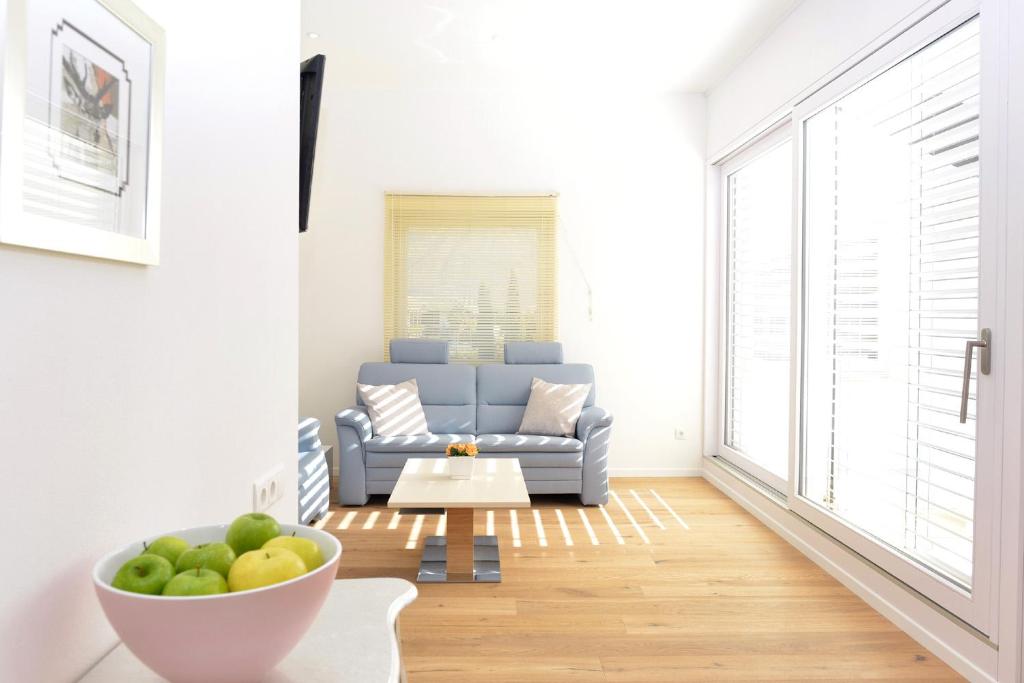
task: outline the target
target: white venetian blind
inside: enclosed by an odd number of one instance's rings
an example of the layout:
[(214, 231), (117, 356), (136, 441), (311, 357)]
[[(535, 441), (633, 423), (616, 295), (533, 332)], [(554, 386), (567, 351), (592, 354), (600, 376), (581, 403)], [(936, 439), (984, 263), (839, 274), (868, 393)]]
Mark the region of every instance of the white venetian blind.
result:
[(449, 340), (451, 360), (470, 363), (501, 361), (505, 341), (554, 340), (556, 335), (556, 196), (460, 196), (387, 194), (386, 200), (385, 279), (385, 352), (392, 338), (425, 338)]
[(791, 266), (792, 213), (791, 208), (792, 160), (791, 141), (785, 139), (726, 176), (727, 203), (726, 324), (725, 444), (744, 457), (783, 480), (788, 474)]
[(973, 535), (975, 432), (973, 381), (968, 424), (959, 425), (958, 412), (965, 340), (976, 337), (978, 324), (979, 36), (977, 19), (955, 29), (808, 119), (805, 124), (806, 312), (804, 495), (890, 547), (968, 588), (971, 584)]

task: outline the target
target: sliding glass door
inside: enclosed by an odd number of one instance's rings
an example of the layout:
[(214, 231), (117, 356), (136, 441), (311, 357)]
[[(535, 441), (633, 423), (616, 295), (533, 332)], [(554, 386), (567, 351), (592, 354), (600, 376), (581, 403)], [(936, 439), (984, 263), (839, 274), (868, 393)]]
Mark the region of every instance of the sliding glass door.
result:
[(955, 613), (975, 624), (984, 623), (986, 606), (978, 601), (978, 587), (988, 575), (987, 544), (978, 545), (977, 483), (979, 395), (986, 389), (977, 361), (965, 380), (965, 346), (979, 337), (982, 270), (980, 255), (980, 22), (976, 16), (954, 26), (837, 96), (831, 92), (800, 109), (803, 255), (799, 474), (791, 504), (796, 511)]
[(991, 586), (996, 567), (991, 538), (998, 530), (995, 495), (1000, 455), (997, 439), (997, 353), (989, 374), (989, 351), (999, 343), (998, 320), (1006, 305), (998, 303), (998, 222), (993, 211), (985, 209), (986, 177), (998, 176), (998, 157), (986, 143), (985, 103), (993, 104), (984, 86), (982, 20), (972, 0), (949, 0), (793, 107), (790, 119), (721, 163), (722, 214), (718, 452), (722, 458), (785, 493), (791, 510), (984, 633), (992, 626)]
[(789, 465), (789, 394), (791, 367), (791, 262), (793, 154), (788, 126), (763, 139), (727, 164), (723, 170), (724, 210), (726, 219), (725, 252), (725, 292), (723, 432), (722, 456), (778, 490), (785, 491)]

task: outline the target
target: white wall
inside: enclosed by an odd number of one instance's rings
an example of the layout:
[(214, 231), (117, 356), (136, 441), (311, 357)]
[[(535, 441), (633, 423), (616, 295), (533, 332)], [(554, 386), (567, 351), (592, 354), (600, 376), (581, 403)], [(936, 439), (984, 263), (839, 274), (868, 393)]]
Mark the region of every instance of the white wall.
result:
[[(704, 109), (703, 96), (612, 92), (430, 91), (331, 88), (329, 53), (309, 232), (300, 238), (300, 412), (322, 419), (324, 438), (333, 430), (333, 414), (354, 402), (354, 383), (360, 362), (382, 359), (382, 281), (385, 192), (452, 193), (559, 193), (561, 219), (559, 253), (560, 334), (568, 361), (591, 362), (596, 368), (599, 403), (616, 414), (610, 458), (613, 473), (699, 473)], [(585, 277), (593, 290), (593, 320), (589, 319)], [(689, 440), (674, 440), (675, 426), (685, 428)]]
[(715, 155), (728, 145), (746, 136), (750, 129), (858, 52), (891, 27), (924, 5), (936, 5), (938, 0), (803, 0), (783, 22), (723, 80), (709, 91), (707, 100), (708, 112), (707, 152)]
[[(158, 532), (195, 524), (226, 521), (251, 508), (251, 480), (277, 463), (286, 463), (286, 481), (294, 481), (297, 374), (297, 150), (299, 15), (297, 3), (136, 0), (167, 32), (168, 51), (161, 266), (145, 267), (0, 246), (0, 477), (5, 525), (0, 598), (0, 681), (61, 681), (76, 678), (116, 642), (93, 594), (89, 573), (96, 558), (113, 547)], [(296, 517), (294, 484), (273, 512), (286, 521)]]

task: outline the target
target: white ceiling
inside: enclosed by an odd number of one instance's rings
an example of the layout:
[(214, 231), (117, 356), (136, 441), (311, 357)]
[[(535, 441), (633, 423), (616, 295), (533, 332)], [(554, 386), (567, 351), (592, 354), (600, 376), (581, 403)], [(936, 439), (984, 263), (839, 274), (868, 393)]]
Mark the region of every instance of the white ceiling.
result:
[[(734, 67), (800, 0), (302, 0), (303, 56), (326, 53), (328, 78), (332, 83), (355, 87), (412, 88), (501, 88), (534, 86), (557, 87), (606, 87), (695, 92), (705, 92)], [(320, 35), (316, 40), (306, 36), (309, 31)]]

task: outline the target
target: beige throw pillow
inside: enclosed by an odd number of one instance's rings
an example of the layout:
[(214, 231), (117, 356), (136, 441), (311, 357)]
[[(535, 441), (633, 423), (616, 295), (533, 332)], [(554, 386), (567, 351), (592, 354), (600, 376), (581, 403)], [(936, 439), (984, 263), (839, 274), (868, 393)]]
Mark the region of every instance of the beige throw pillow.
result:
[(518, 433), (524, 434), (571, 437), (575, 435), (576, 424), (582, 411), (583, 405), (591, 390), (592, 384), (552, 384), (538, 378), (532, 378), (531, 392)]
[(405, 436), (429, 434), (425, 414), (418, 393), (418, 388), (415, 378), (395, 385), (371, 385), (357, 384), (359, 396), (367, 407), (374, 435), (381, 436)]

